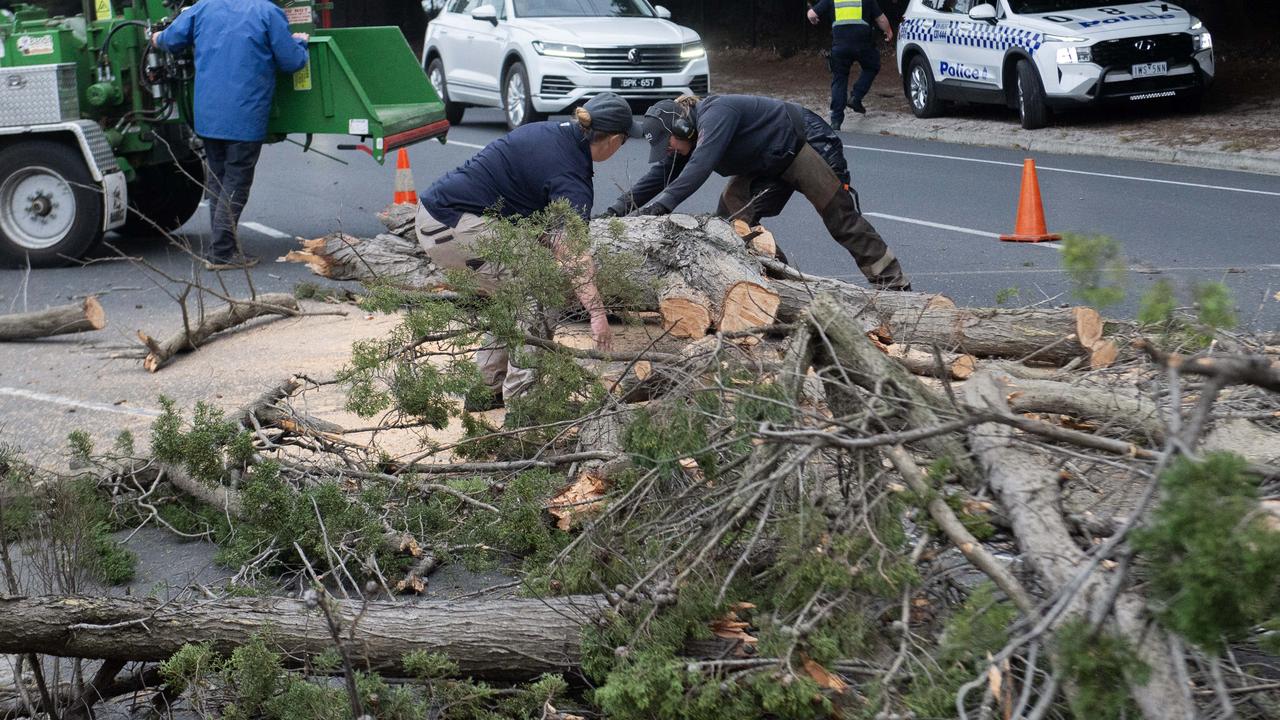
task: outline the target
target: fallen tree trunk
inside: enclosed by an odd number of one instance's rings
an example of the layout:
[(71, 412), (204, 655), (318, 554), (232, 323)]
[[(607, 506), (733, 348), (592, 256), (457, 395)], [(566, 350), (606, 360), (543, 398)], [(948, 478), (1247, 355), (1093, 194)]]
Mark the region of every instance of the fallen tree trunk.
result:
[(0, 341), (26, 340), (66, 334), (94, 331), (104, 328), (106, 324), (105, 312), (96, 297), (91, 296), (84, 299), (82, 303), (58, 306), (39, 311), (24, 313), (0, 315)]
[[(1144, 682), (1136, 677), (1126, 678), (1132, 695), (1146, 718), (1153, 720), (1174, 717), (1195, 717), (1195, 711), (1179, 688), (1178, 673), (1171, 655), (1169, 638), (1163, 629), (1148, 620), (1142, 598), (1128, 590), (1112, 595), (1116, 579), (1099, 567), (1073, 588), (1079, 574), (1090, 566), (1091, 560), (1074, 541), (1060, 507), (1058, 470), (1015, 442), (1015, 431), (1006, 425), (983, 422), (970, 430), (970, 443), (990, 483), (1010, 518), (1015, 536), (1027, 560), (1051, 596), (1070, 591), (1073, 595), (1059, 623), (1101, 612), (1095, 605), (1109, 597), (1115, 597), (1111, 627), (1133, 646), (1150, 671)], [(1007, 414), (1010, 378), (979, 372), (965, 384), (964, 393), (969, 405)]]
[(1095, 368), (1109, 366), (1119, 355), (1114, 343), (1103, 337), (1104, 323), (1098, 312), (1085, 306), (1066, 309), (960, 309), (930, 308), (924, 312), (908, 309), (896, 311), (887, 326), (892, 342), (932, 346), (982, 357), (1000, 357), (1062, 365), (1083, 357)]
[[(0, 598), (0, 653), (31, 652), (56, 656), (131, 661), (161, 661), (188, 643), (208, 643), (218, 652), (227, 653), (261, 635), (285, 655), (299, 659), (332, 649), (333, 642), (321, 613), (301, 600), (284, 598), (242, 598), (167, 604), (147, 599), (68, 596)], [(582, 627), (600, 617), (604, 599), (593, 596), (541, 599), (510, 598), (499, 601), (426, 601), (409, 605), (331, 600), (335, 617), (340, 618), (348, 650), (358, 669), (404, 674), (403, 657), (414, 651), (444, 653), (458, 665), (462, 675), (495, 680), (524, 680), (546, 673), (561, 673), (576, 668), (582, 659), (579, 638)]]
[(158, 341), (139, 330), (138, 337), (150, 351), (144, 361), (144, 367), (150, 372), (156, 372), (180, 352), (196, 349), (213, 335), (241, 324), (252, 319), (268, 315), (293, 315), (299, 312), (298, 302), (292, 295), (281, 293), (260, 295), (252, 300), (234, 302), (224, 309), (206, 314), (195, 327), (185, 328), (163, 342)]

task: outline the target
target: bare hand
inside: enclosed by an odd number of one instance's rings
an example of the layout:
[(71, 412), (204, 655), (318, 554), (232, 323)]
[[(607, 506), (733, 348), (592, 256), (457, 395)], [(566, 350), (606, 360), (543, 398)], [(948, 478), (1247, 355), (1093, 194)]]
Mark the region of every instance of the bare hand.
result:
[(298, 33), (293, 33), (292, 36), (295, 40), (298, 40), (304, 42), (309, 42), (309, 34), (300, 32)]
[(819, 17), (817, 13), (811, 8), (807, 11), (807, 17), (810, 23), (816, 25), (819, 21)]
[(884, 31), (884, 35), (886, 43), (891, 43), (894, 38), (894, 34), (891, 28)]
[(596, 349), (603, 352), (607, 352), (611, 349), (612, 341), (612, 331), (606, 314), (602, 312), (592, 314), (590, 321), (591, 332), (596, 345)]

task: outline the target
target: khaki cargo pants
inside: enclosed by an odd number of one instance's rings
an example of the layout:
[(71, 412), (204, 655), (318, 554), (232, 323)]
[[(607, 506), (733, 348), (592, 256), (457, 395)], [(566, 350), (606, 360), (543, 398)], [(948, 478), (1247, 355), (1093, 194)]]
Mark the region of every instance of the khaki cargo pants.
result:
[[(451, 228), (432, 217), (423, 205), (419, 204), (415, 225), (416, 238), (425, 252), (438, 267), (452, 269), (475, 269), (481, 277), (481, 287), (491, 291), (502, 279), (497, 273), (487, 273), (476, 249), (476, 243), (488, 226), (484, 218), (464, 212), (456, 227)], [(495, 342), (493, 336), (485, 335), (481, 349), (477, 350), (474, 359), (486, 384), (494, 394), (508, 400), (518, 396), (528, 390), (537, 378), (534, 370), (517, 366), (512, 363), (508, 348)], [(546, 312), (540, 322), (524, 329), (534, 334), (544, 334), (555, 325), (557, 318)]]
[[(730, 178), (720, 199), (718, 211), (720, 216), (741, 218), (753, 223), (760, 215), (752, 204), (774, 209), (772, 214), (777, 214), (792, 191), (800, 191), (817, 210), (833, 239), (852, 255), (859, 268), (873, 287), (879, 289), (910, 290), (910, 281), (903, 271), (899, 262), (877, 231), (862, 215), (856, 201), (820, 154), (806, 143), (777, 182), (759, 183), (771, 179), (740, 175)], [(752, 191), (753, 183), (759, 189), (763, 184), (767, 189), (762, 197), (756, 198)]]

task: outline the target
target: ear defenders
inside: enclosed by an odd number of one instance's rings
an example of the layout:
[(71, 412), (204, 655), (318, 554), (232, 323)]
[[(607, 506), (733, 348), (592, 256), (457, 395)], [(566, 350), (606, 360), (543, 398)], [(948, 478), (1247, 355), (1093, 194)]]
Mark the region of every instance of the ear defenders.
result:
[(693, 140), (696, 134), (696, 128), (690, 117), (687, 110), (670, 111), (653, 107), (646, 114), (657, 119), (672, 136), (682, 140)]

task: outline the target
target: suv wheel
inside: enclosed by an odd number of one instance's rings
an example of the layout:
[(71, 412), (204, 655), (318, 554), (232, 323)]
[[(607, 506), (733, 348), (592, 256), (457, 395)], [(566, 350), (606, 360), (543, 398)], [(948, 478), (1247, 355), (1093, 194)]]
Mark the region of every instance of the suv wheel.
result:
[(1049, 120), (1049, 111), (1045, 101), (1044, 91), (1041, 85), (1034, 65), (1029, 60), (1019, 60), (1016, 67), (1016, 100), (1023, 129), (1037, 129), (1045, 127)]
[(915, 55), (909, 63), (907, 75), (904, 79), (904, 88), (906, 96), (916, 117), (921, 118), (929, 118), (939, 116), (942, 111), (942, 103), (937, 96), (936, 88), (928, 62), (923, 55)]
[(462, 104), (449, 102), (445, 77), (441, 58), (435, 58), (430, 61), (427, 71), (429, 80), (440, 99), (444, 103), (446, 119), (450, 125), (457, 125), (461, 123), (465, 110)]
[(532, 94), (527, 72), (522, 62), (516, 62), (511, 65), (507, 72), (503, 82), (503, 107), (509, 129), (513, 130), (525, 124), (541, 120), (544, 116), (536, 111), (532, 104)]

